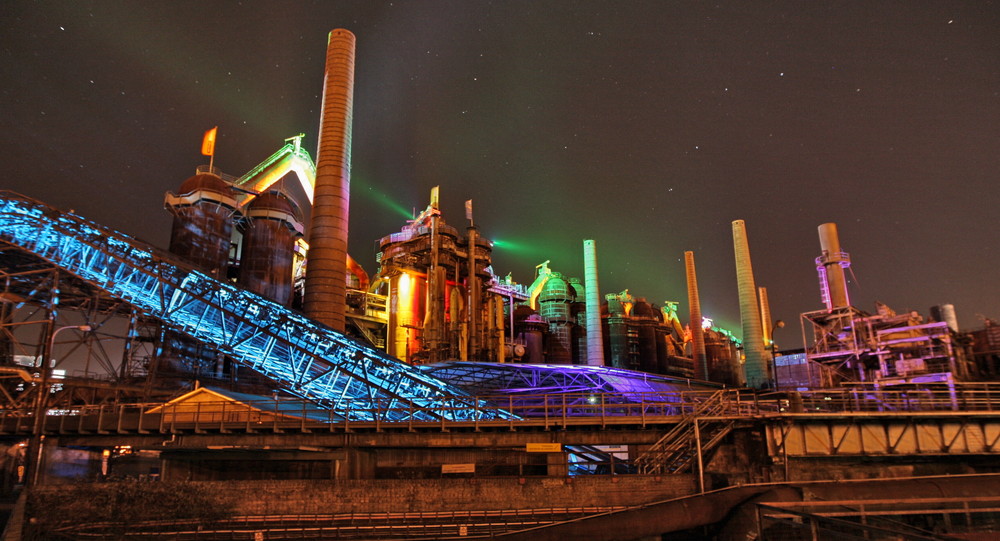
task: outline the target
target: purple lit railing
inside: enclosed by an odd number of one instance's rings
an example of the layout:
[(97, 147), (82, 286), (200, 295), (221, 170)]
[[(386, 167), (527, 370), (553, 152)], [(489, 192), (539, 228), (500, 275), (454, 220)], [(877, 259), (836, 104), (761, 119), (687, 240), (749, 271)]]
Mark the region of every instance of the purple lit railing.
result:
[[(560, 428), (571, 426), (638, 426), (676, 424), (687, 417), (736, 418), (755, 415), (906, 414), (956, 411), (978, 413), (1000, 411), (1000, 386), (993, 384), (956, 385), (954, 393), (944, 390), (898, 391), (846, 389), (823, 390), (790, 396), (760, 396), (740, 390), (717, 391), (710, 410), (702, 409), (714, 392), (696, 391), (681, 393), (672, 401), (631, 401), (619, 393), (576, 393), (545, 395), (476, 397), (474, 402), (481, 404), (477, 415), (467, 415), (464, 420), (422, 420), (418, 406), (403, 406), (392, 400), (374, 401), (367, 411), (345, 419), (306, 400), (271, 399), (245, 403), (223, 402), (82, 406), (50, 411), (44, 427), (45, 433), (129, 433), (142, 432), (165, 433), (212, 431), (257, 432), (303, 430), (339, 432), (353, 429), (424, 428), (468, 426), (516, 429), (521, 426)], [(28, 434), (33, 424), (32, 409), (0, 409), (0, 434)], [(513, 416), (497, 419), (496, 412), (511, 412)]]

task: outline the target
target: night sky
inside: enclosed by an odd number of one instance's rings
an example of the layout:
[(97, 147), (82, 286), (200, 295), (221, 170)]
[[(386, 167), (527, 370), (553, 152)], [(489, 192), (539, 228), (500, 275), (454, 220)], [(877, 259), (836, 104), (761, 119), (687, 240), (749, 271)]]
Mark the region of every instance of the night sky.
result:
[(800, 346), (799, 313), (822, 308), (813, 260), (820, 254), (816, 226), (833, 221), (853, 262), (852, 300), (870, 312), (878, 299), (901, 312), (952, 302), (964, 329), (982, 326), (980, 315), (1000, 319), (1000, 5), (992, 1), (810, 2), (524, 1), (120, 2), (33, 2), (10, 0), (0, 3), (0, 136), (6, 173), (0, 185), (165, 247), (172, 219), (162, 206), (164, 192), (176, 190), (200, 163), (201, 134), (218, 124), (216, 167), (240, 176), (300, 132), (315, 159), (327, 33), (345, 27), (357, 35), (350, 252), (369, 272), (375, 272), (375, 239), (399, 230), (413, 210), (426, 207), (431, 187), (440, 185), (445, 221), (464, 229), (464, 200), (474, 199), (476, 226), (495, 242), (494, 271), (530, 284), (535, 265), (549, 259), (551, 269), (582, 278), (582, 240), (596, 239), (603, 294), (627, 289), (654, 302), (681, 300), (681, 316), (687, 318), (683, 251), (695, 251), (704, 314), (740, 334), (731, 221), (746, 220), (757, 285), (768, 287), (773, 317), (790, 323), (775, 336), (781, 347)]

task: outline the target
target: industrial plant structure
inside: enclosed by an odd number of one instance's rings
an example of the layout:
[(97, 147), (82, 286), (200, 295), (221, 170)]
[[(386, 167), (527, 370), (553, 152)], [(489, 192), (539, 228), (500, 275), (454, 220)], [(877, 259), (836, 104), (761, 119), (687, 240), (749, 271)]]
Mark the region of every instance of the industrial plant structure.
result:
[[(297, 135), (261, 164), (237, 178), (203, 166), (163, 200), (173, 219), (169, 250), (158, 249), (81, 217), (13, 193), (0, 194), (0, 364), (0, 433), (9, 449), (1, 471), (5, 485), (52, 485), (68, 478), (134, 477), (211, 482), (334, 480), (353, 497), (377, 490), (370, 480), (421, 479), (440, 484), (437, 499), (408, 484), (379, 490), (407, 492), (406, 511), (551, 509), (535, 522), (505, 518), (508, 534), (537, 524), (557, 526), (697, 494), (726, 511), (737, 504), (705, 497), (709, 489), (746, 484), (882, 476), (893, 470), (909, 475), (993, 473), (1000, 448), (1000, 394), (991, 384), (971, 382), (998, 371), (997, 325), (989, 325), (980, 337), (959, 332), (951, 305), (940, 306), (933, 320), (879, 306), (873, 315), (851, 305), (845, 272), (851, 266), (833, 223), (819, 226), (821, 256), (816, 259), (823, 309), (802, 314), (803, 350), (777, 350), (766, 289), (754, 281), (746, 223), (732, 222), (743, 340), (703, 319), (693, 252), (686, 252), (687, 304), (600, 291), (597, 243), (581, 238), (585, 276), (569, 277), (541, 262), (530, 285), (495, 274), (490, 239), (473, 224), (470, 201), (464, 228), (445, 222), (436, 187), (425, 209), (379, 240), (377, 262), (370, 274), (347, 251), (355, 36), (339, 28), (330, 33), (318, 156), (315, 164)], [(688, 529), (720, 522), (708, 511), (701, 517), (648, 519), (648, 534)], [(361, 510), (344, 502), (297, 512), (316, 517)], [(756, 528), (792, 528), (781, 513), (765, 511)], [(366, 510), (390, 512), (399, 492)], [(823, 512), (810, 509), (798, 523), (818, 525)], [(282, 189), (295, 180), (305, 201)], [(277, 490), (306, 490), (291, 483)]]

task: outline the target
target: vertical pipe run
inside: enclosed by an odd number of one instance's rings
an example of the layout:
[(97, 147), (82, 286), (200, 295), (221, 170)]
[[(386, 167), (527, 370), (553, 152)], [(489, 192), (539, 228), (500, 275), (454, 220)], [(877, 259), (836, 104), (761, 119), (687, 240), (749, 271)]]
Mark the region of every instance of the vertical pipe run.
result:
[(469, 226), (468, 231), (468, 271), (467, 282), (469, 303), (468, 310), (468, 342), (469, 350), (468, 361), (479, 361), (479, 345), (477, 320), (480, 316), (479, 281), (478, 281), (476, 260), (477, 232), (475, 227)]
[(685, 251), (685, 264), (688, 294), (689, 312), (689, 323), (692, 336), (692, 353), (694, 364), (695, 377), (699, 379), (708, 379), (707, 359), (701, 313), (699, 292), (697, 282), (694, 255), (693, 251)]
[(762, 326), (762, 331), (765, 359), (769, 374), (769, 380), (774, 388), (777, 389), (777, 373), (774, 363), (775, 348), (773, 338), (773, 323), (769, 305), (769, 301), (766, 287), (758, 287), (758, 292), (760, 315)]
[(584, 240), (585, 305), (586, 313), (587, 357), (587, 366), (605, 366), (604, 358), (599, 289), (598, 272), (596, 250), (596, 242), (592, 240)]
[(770, 348), (773, 342), (772, 336), (773, 330), (770, 310), (766, 287), (758, 287), (758, 293), (760, 308), (760, 314), (762, 325), (762, 330), (763, 342), (766, 347)]
[(700, 425), (699, 421), (696, 417), (694, 420), (694, 433), (696, 445), (697, 464), (698, 468), (699, 492), (704, 494), (705, 490), (704, 475), (703, 451), (700, 432)]
[(355, 38), (352, 33), (344, 29), (335, 29), (329, 33), (316, 171), (316, 182), (310, 231), (308, 261), (303, 307), (306, 315), (342, 333), (345, 329), (345, 318), (350, 172)]
[(732, 221), (735, 260), (745, 359), (744, 372), (747, 386), (759, 389), (768, 385), (766, 354), (764, 350), (763, 333), (755, 283), (753, 274), (745, 222), (741, 220)]
[(843, 262), (850, 263), (841, 248), (836, 223), (826, 223), (818, 226), (818, 231), (822, 253), (821, 259), (826, 272), (827, 288), (829, 292), (829, 304), (828, 309), (832, 310), (849, 306)]
[[(32, 433), (28, 443), (26, 458), (27, 471), (24, 479), (26, 487), (31, 488), (35, 487), (42, 478), (40, 471), (42, 467), (44, 452), (44, 431), (48, 408), (51, 361), (55, 335), (60, 329), (55, 328), (56, 314), (54, 306), (59, 301), (55, 300), (47, 311), (47, 317), (48, 321), (45, 326), (46, 340), (40, 355), (41, 359), (39, 369), (41, 373), (41, 379), (36, 389), (33, 425)], [(58, 275), (56, 275), (53, 299), (58, 299)]]
[[(439, 264), (440, 258), (438, 226), (439, 222), (439, 213), (434, 213), (431, 217), (431, 258), (430, 267), (427, 273), (427, 299), (423, 335), (424, 343), (428, 353), (428, 363), (441, 362), (441, 337), (443, 333), (444, 317), (444, 293)], [(432, 200), (432, 206), (437, 204)]]

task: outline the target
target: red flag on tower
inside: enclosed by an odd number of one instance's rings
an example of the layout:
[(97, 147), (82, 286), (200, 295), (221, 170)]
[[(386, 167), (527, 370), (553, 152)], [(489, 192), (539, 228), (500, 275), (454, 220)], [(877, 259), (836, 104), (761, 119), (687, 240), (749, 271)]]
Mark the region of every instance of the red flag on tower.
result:
[(217, 126), (205, 132), (203, 140), (201, 153), (206, 156), (214, 156), (214, 150), (218, 126)]

